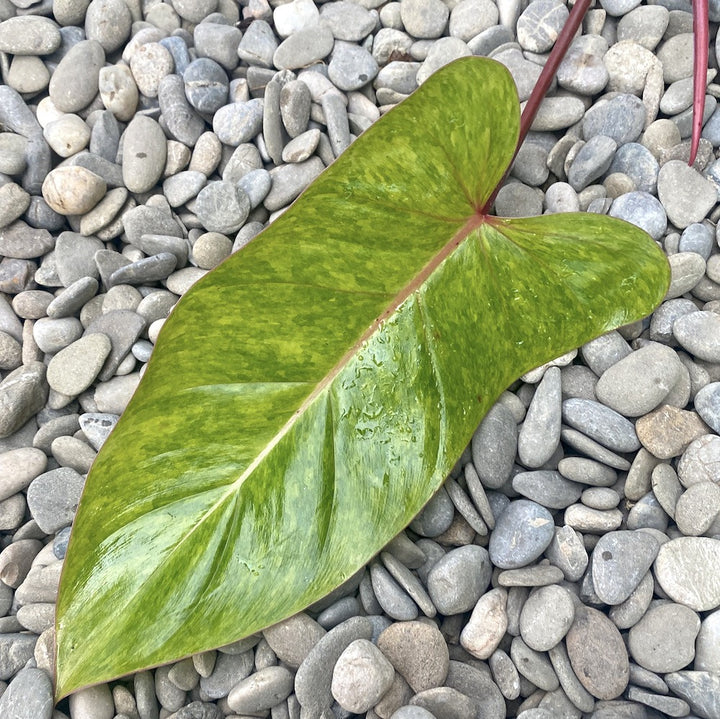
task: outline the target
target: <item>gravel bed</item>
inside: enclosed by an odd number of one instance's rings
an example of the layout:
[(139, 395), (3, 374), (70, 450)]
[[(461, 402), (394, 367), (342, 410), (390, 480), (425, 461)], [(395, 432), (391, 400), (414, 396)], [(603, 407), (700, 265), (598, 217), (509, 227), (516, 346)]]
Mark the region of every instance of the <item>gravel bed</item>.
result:
[[(137, 386), (164, 318), (191, 284), (253, 238), (365, 129), (445, 62), (471, 54), (491, 56), (509, 68), (525, 101), (569, 9), (559, 0), (368, 0), (354, 1), (180, 0), (0, 0), (0, 370), (0, 718), (8, 719), (207, 719), (261, 717), (276, 719), (496, 719), (720, 717), (720, 251), (716, 229), (720, 183), (720, 86), (714, 83), (718, 61), (711, 51), (703, 137), (697, 162), (688, 168), (692, 80), (692, 18), (688, 0), (603, 0), (590, 11), (496, 203), (496, 214), (516, 216), (567, 211), (603, 212), (642, 226), (662, 245), (673, 269), (670, 292), (652, 317), (610, 333), (526, 375), (501, 396), (477, 431), (447, 482), (410, 526), (344, 586), (305, 612), (244, 641), (76, 694), (52, 708), (54, 600), (73, 516), (89, 466)], [(720, 10), (711, 2), (712, 38)]]

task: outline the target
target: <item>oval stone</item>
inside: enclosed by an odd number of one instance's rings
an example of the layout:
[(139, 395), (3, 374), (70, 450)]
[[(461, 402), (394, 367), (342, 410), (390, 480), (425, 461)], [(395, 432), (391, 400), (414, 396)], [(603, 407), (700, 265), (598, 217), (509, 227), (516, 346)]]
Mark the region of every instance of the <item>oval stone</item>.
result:
[(11, 17), (0, 23), (0, 51), (16, 55), (47, 55), (56, 51), (61, 43), (61, 36), (57, 24), (48, 18), (35, 15)]
[(629, 661), (627, 652), (620, 632), (605, 614), (593, 608), (582, 606), (576, 610), (575, 619), (566, 637), (567, 651), (573, 670), (585, 689), (597, 699), (609, 701), (621, 695), (629, 683)]
[(492, 562), (502, 569), (513, 569), (526, 566), (539, 557), (551, 542), (554, 535), (554, 522), (551, 513), (539, 504), (529, 500), (521, 499), (511, 502), (498, 518), (489, 543), (489, 552)]
[(550, 585), (539, 588), (530, 595), (523, 606), (520, 616), (519, 625), (521, 637), (530, 648), (542, 652), (547, 651), (558, 644), (566, 634), (573, 622), (575, 614), (575, 604), (572, 597), (566, 588), (555, 585)]
[(83, 40), (72, 46), (58, 65), (50, 80), (49, 89), (50, 98), (57, 109), (62, 112), (73, 113), (79, 111), (90, 104), (98, 93), (99, 85), (99, 73), (105, 61), (105, 53), (100, 43), (94, 40)]
[(49, 206), (56, 212), (62, 215), (82, 215), (94, 208), (105, 194), (107, 187), (102, 177), (81, 166), (66, 166), (57, 168), (49, 173), (42, 184), (42, 195)]
[(661, 587), (672, 600), (685, 605), (696, 611), (707, 611), (720, 606), (720, 540), (706, 537), (678, 537), (667, 542), (661, 547), (654, 565), (655, 576)]
[(460, 643), (469, 653), (478, 658), (484, 660), (488, 659), (497, 648), (507, 629), (508, 623), (507, 604), (508, 594), (505, 589), (498, 587), (483, 595), (476, 604), (471, 615), (460, 636)]
[(492, 568), (487, 551), (482, 546), (469, 545), (451, 550), (432, 567), (427, 579), (427, 588), (433, 603), (439, 612), (445, 615), (459, 614), (471, 610), (489, 585), (492, 573)]
[(130, 123), (125, 131), (123, 143), (122, 165), (123, 181), (126, 187), (132, 192), (140, 193), (149, 191), (159, 180), (162, 175), (167, 157), (167, 144), (164, 132), (158, 123), (152, 118), (142, 115), (137, 115)]
[(678, 380), (683, 367), (673, 349), (662, 344), (652, 342), (620, 360), (605, 371), (598, 381), (595, 389), (598, 399), (604, 404), (626, 417), (638, 417), (655, 409), (668, 394)]
[(54, 390), (68, 396), (76, 396), (89, 387), (96, 378), (112, 348), (110, 340), (106, 335), (99, 333), (93, 333), (83, 337), (54, 355), (48, 366), (47, 375), (48, 382)]
[(720, 315), (714, 312), (704, 311), (699, 311), (678, 317), (673, 326), (673, 332), (678, 342), (689, 352), (699, 359), (713, 363), (720, 362)]

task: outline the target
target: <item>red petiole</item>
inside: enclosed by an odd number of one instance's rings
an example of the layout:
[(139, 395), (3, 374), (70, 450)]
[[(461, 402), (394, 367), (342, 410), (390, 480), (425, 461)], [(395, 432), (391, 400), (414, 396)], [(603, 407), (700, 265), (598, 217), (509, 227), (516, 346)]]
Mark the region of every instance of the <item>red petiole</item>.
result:
[(708, 60), (708, 47), (709, 41), (708, 22), (708, 0), (693, 0), (694, 61), (693, 102), (693, 116), (691, 146), (689, 164), (692, 165), (696, 158), (701, 134), (704, 109), (706, 82), (706, 71)]
[[(519, 135), (515, 151), (516, 156), (526, 136), (555, 75), (571, 44), (593, 0), (577, 0), (572, 8), (567, 22), (559, 34), (522, 114)], [(693, 112), (691, 146), (689, 165), (693, 164), (697, 154), (702, 127), (705, 94), (709, 36), (708, 27), (708, 0), (692, 0), (693, 5), (694, 55)], [(511, 162), (507, 171), (478, 214), (483, 215), (488, 213), (499, 191), (511, 170)]]

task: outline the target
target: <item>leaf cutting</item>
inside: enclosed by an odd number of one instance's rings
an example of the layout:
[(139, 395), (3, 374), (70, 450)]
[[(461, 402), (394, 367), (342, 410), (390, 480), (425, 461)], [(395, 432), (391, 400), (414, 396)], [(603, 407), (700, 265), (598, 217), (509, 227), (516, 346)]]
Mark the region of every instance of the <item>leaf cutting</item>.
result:
[(517, 376), (611, 329), (646, 316), (664, 297), (669, 277), (664, 255), (647, 234), (632, 225), (603, 216), (572, 214), (520, 219), (492, 218), (484, 209), (514, 156), (519, 130), (519, 105), (513, 80), (505, 68), (491, 60), (466, 57), (438, 71), (415, 93), (370, 128), (255, 240), (197, 283), (180, 301), (164, 326), (140, 387), (92, 467), (77, 515), (64, 568), (57, 610), (57, 695), (232, 642), (300, 611), (346, 580), (407, 525), (440, 486), (493, 401)]

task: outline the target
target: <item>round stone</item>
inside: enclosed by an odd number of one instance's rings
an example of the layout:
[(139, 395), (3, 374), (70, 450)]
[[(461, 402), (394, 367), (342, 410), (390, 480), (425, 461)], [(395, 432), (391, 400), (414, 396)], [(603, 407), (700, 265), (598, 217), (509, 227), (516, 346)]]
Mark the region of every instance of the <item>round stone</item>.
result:
[(336, 41), (334, 47), (328, 67), (328, 78), (340, 89), (347, 92), (359, 89), (373, 80), (378, 73), (379, 67), (373, 56), (364, 48), (348, 42)]
[(691, 32), (681, 32), (670, 37), (661, 44), (656, 54), (658, 59), (662, 64), (664, 81), (667, 86), (679, 80), (692, 76), (693, 66), (693, 36)]
[(632, 423), (613, 410), (595, 401), (577, 398), (571, 398), (563, 402), (563, 417), (568, 424), (608, 448), (616, 452), (631, 452), (639, 449), (640, 444)]
[(684, 605), (669, 602), (650, 608), (640, 621), (630, 629), (628, 637), (628, 647), (633, 660), (647, 670), (661, 674), (680, 670), (692, 662), (695, 655), (695, 641), (701, 626), (700, 619), (696, 612)]
[[(32, 667), (22, 668), (24, 663), (32, 657), (32, 649), (38, 637), (27, 637), (33, 641), (30, 645), (30, 655), (19, 665), (21, 667), (0, 698), (0, 712), (2, 716), (20, 719), (51, 719), (53, 712), (53, 686), (47, 672), (41, 669)], [(7, 652), (10, 656), (25, 654), (21, 648), (13, 649), (11, 644)]]
[(621, 17), (617, 27), (617, 36), (619, 41), (630, 40), (652, 51), (658, 44), (662, 38), (668, 26), (670, 14), (667, 8), (659, 5), (636, 7)]
[(668, 257), (671, 273), (671, 279), (670, 286), (666, 294), (666, 299), (668, 300), (680, 297), (685, 294), (692, 291), (705, 274), (706, 270), (706, 264), (702, 257), (698, 254), (693, 252), (677, 252)]
[(605, 173), (608, 169), (617, 148), (617, 143), (610, 137), (603, 135), (594, 135), (579, 150), (568, 170), (568, 183), (578, 192)]
[(277, 48), (273, 56), (273, 65), (279, 69), (297, 69), (308, 66), (323, 59), (332, 51), (334, 44), (334, 38), (330, 29), (322, 23), (299, 30), (285, 39)]
[(609, 75), (603, 59), (608, 49), (607, 40), (597, 35), (585, 35), (575, 39), (561, 63), (557, 74), (558, 84), (563, 88), (584, 96), (597, 95), (607, 84)]
[(695, 644), (695, 652), (694, 667), (696, 670), (720, 673), (720, 611), (714, 611), (703, 619)]
[(472, 438), (471, 447), (473, 464), (481, 481), (485, 487), (496, 489), (502, 486), (510, 477), (517, 449), (517, 439), (518, 435), (517, 422), (508, 408), (497, 402), (487, 413)]
[(562, 509), (569, 506), (578, 500), (583, 488), (575, 482), (567, 479), (556, 470), (537, 470), (529, 472), (519, 472), (513, 477), (512, 484), (513, 490), (527, 498), (549, 509)]
[(528, 408), (526, 415), (518, 436), (518, 457), (524, 466), (530, 468), (540, 467), (548, 461), (559, 445), (561, 428), (561, 373), (558, 367), (549, 367), (538, 385)]
[(450, 37), (455, 37), (466, 42), (486, 31), (497, 27), (499, 13), (496, 4), (490, 0), (460, 0), (451, 10), (448, 29)]
[(66, 166), (54, 169), (47, 176), (42, 185), (43, 198), (54, 211), (62, 215), (81, 215), (92, 210), (104, 196), (107, 188), (105, 181), (102, 177), (81, 166)]
[(216, 232), (207, 232), (197, 238), (192, 249), (193, 262), (199, 267), (205, 269), (212, 269), (229, 256), (232, 249), (232, 242), (226, 236)]
[(246, 102), (239, 102), (221, 107), (215, 114), (213, 118), (213, 131), (221, 142), (234, 147), (250, 141), (261, 131), (263, 118), (263, 104), (261, 99), (253, 99)]
[(668, 459), (678, 456), (684, 452), (691, 442), (707, 433), (707, 428), (696, 412), (683, 410), (669, 405), (661, 405), (658, 409), (638, 419), (636, 426), (637, 435), (645, 448), (658, 459)]
[(611, 47), (605, 55), (604, 62), (609, 76), (607, 90), (641, 96), (645, 87), (649, 72), (659, 63), (651, 51), (637, 43), (628, 40), (618, 42)]
[(658, 582), (667, 595), (674, 601), (687, 606), (696, 611), (708, 611), (720, 606), (720, 583), (716, 579), (720, 574), (720, 540), (706, 537), (678, 537), (667, 542), (661, 547), (654, 565), (654, 571)]
[(636, 190), (651, 193), (655, 193), (660, 165), (650, 151), (640, 143), (627, 143), (618, 149), (609, 168), (610, 173), (623, 173), (632, 179)]
[(512, 569), (526, 566), (539, 557), (550, 543), (554, 533), (554, 521), (549, 511), (540, 505), (530, 500), (520, 499), (511, 502), (496, 520), (496, 526), (490, 538), (489, 555), (494, 565), (503, 569)]
[(237, 66), (239, 61), (238, 48), (243, 34), (237, 27), (211, 22), (204, 22), (196, 26), (193, 35), (194, 46), (199, 57), (208, 57), (214, 60), (231, 73)]
[(404, 0), (400, 5), (401, 18), (405, 29), (411, 36), (418, 39), (427, 38), (433, 39), (441, 36), (447, 24), (450, 13), (448, 6), (440, 0)]
[(711, 672), (699, 671), (681, 671), (679, 672), (671, 672), (663, 677), (672, 692), (686, 701), (691, 706), (695, 716), (708, 717), (717, 717), (720, 713), (720, 675)]
[(305, 28), (314, 26), (316, 25), (320, 15), (317, 7), (312, 0), (295, 0), (292, 2), (275, 7), (273, 14), (273, 19), (276, 31), (281, 38), (285, 38)]
[(206, 185), (200, 192), (195, 201), (195, 212), (199, 220), (208, 231), (226, 234), (237, 232), (246, 220), (251, 208), (248, 196), (233, 184), (225, 181), (218, 181)]
[(300, 665), (313, 647), (327, 632), (313, 619), (304, 613), (298, 613), (285, 620), (265, 629), (263, 635), (273, 651), (280, 660), (295, 670)]
[(410, 529), (423, 537), (434, 537), (438, 536), (447, 530), (450, 526), (453, 520), (455, 512), (454, 506), (445, 488), (441, 487), (433, 496), (421, 511), (409, 525)]
[(61, 157), (69, 157), (84, 149), (89, 143), (91, 134), (90, 127), (76, 114), (65, 114), (58, 119), (47, 124), (43, 131), (43, 135), (54, 152)]
[(701, 223), (693, 223), (683, 230), (678, 247), (679, 253), (688, 252), (699, 254), (704, 260), (708, 260), (712, 252), (713, 246), (713, 234), (709, 227)]
[(312, 648), (298, 669), (295, 678), (295, 694), (303, 709), (311, 715), (321, 715), (324, 710), (329, 710), (333, 702), (331, 690), (332, 680), (332, 670), (343, 651), (354, 641), (358, 639), (370, 640), (373, 633), (373, 624), (368, 618), (357, 616), (349, 619), (336, 626), (321, 638)]
[(455, 719), (472, 719), (477, 716), (475, 703), (466, 695), (450, 687), (437, 687), (416, 694), (411, 700), (413, 706), (421, 707), (429, 711), (431, 716), (448, 717)]
[(133, 18), (128, 5), (122, 0), (92, 0), (88, 6), (85, 18), (85, 32), (88, 39), (99, 42), (106, 54), (111, 54), (123, 46), (128, 39), (130, 35)]
[(74, 517), (80, 498), (84, 483), (83, 477), (73, 469), (65, 467), (60, 467), (44, 473), (33, 480), (27, 491), (27, 502), (32, 516), (42, 531), (51, 535), (60, 529), (70, 525)]
[(218, 6), (218, 0), (173, 0), (172, 5), (175, 10), (180, 17), (189, 22), (195, 24), (199, 23), (209, 15), (215, 12)]

